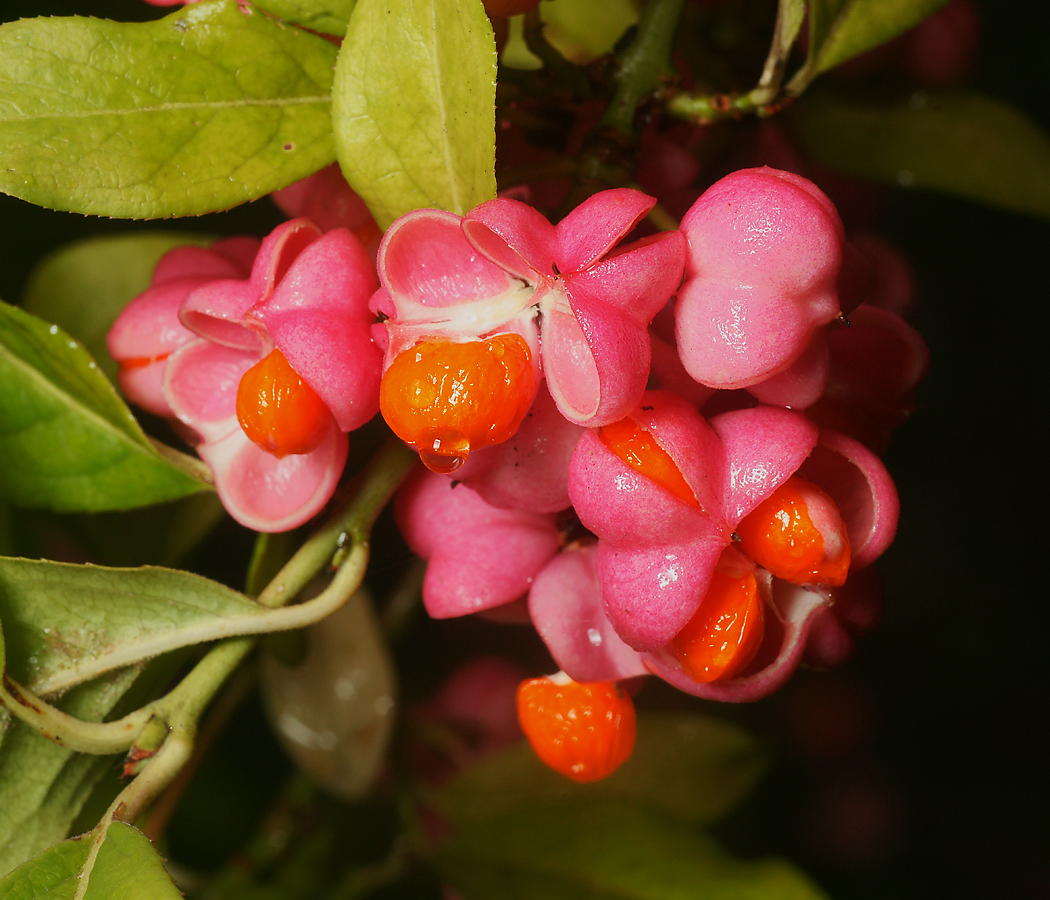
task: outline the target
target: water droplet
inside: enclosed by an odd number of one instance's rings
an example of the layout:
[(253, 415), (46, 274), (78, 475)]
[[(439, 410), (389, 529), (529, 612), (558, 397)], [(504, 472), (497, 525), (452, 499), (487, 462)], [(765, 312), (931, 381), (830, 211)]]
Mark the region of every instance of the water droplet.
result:
[(449, 456), (433, 453), (422, 449), (419, 453), (420, 458), (423, 463), (429, 470), (438, 474), (450, 474), (458, 470), (465, 461), (465, 457), (453, 455)]

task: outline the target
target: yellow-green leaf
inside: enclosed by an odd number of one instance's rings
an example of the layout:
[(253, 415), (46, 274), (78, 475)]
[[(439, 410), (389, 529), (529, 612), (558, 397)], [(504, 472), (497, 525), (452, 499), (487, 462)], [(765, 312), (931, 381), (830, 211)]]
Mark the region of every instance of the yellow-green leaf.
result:
[(330, 163), (334, 157), (329, 111), (335, 47), (321, 37), (287, 26), (238, 0), (216, 0), (192, 5), (154, 22), (126, 24), (84, 17), (25, 19), (0, 26), (0, 190), (45, 207), (114, 217), (135, 218), (194, 215), (228, 208), (289, 184)]
[(480, 0), (358, 0), (339, 55), (333, 93), (332, 120), (339, 163), (348, 182), (367, 203), (378, 223), (384, 228), (401, 215), (416, 208), (439, 208), (462, 214), (494, 196), (496, 51), (492, 29)]

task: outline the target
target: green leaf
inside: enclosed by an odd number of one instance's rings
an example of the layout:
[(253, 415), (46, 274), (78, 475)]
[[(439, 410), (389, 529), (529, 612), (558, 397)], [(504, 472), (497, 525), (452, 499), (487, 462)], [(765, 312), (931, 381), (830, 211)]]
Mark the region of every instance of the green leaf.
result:
[(84, 837), (60, 843), (50, 848), (21, 868), (0, 881), (0, 900), (72, 900), (78, 884), (78, 877), (91, 851), (91, 840)]
[(348, 183), (366, 202), (382, 229), (402, 214), (417, 208), (440, 208), (461, 215), (494, 196), (496, 49), (492, 30), (480, 0), (359, 0), (338, 57), (333, 95), (332, 118), (339, 161)]
[[(113, 759), (77, 753), (45, 737), (38, 729), (17, 720), (5, 709), (0, 709), (0, 876), (68, 834), (70, 826), (99, 782), (113, 766)], [(175, 653), (154, 661), (147, 666), (133, 666), (73, 688), (58, 702), (59, 709), (83, 721), (98, 722), (114, 714), (118, 717), (153, 698), (158, 690), (169, 681), (182, 660), (184, 653)], [(6, 664), (8, 644), (0, 633), (0, 665), (6, 692), (11, 690)], [(15, 635), (10, 648), (25, 657), (25, 647), (18, 647), (20, 635)]]
[(182, 900), (182, 896), (164, 869), (163, 862), (148, 839), (131, 825), (117, 822), (109, 826), (90, 875), (90, 882), (84, 900), (112, 900), (117, 897), (133, 900)]
[(825, 895), (792, 865), (781, 860), (739, 861), (730, 858), (706, 836), (643, 805), (621, 803), (614, 804), (539, 810), (490, 818), (454, 830), (452, 838), (436, 850), (440, 875), (468, 900), (581, 900), (814, 900)]
[(286, 20), (314, 31), (340, 36), (345, 34), (350, 17), (358, 0), (257, 0), (256, 5), (270, 13)]
[(797, 104), (792, 113), (793, 130), (807, 152), (820, 162), (849, 174), (908, 187), (924, 188), (976, 200), (1004, 209), (1050, 218), (1050, 137), (1023, 114), (1001, 102), (972, 92), (920, 91), (907, 97), (873, 102), (823, 92)]
[[(76, 753), (45, 738), (31, 727), (10, 717), (6, 710), (0, 709), (0, 876), (66, 836), (71, 825), (99, 782), (114, 766), (114, 758)], [(57, 704), (60, 709), (83, 720), (95, 722), (124, 715), (152, 699), (168, 683), (186, 655), (181, 652), (167, 655), (144, 666), (136, 666), (112, 673), (70, 690)], [(8, 635), (8, 651), (20, 652), (18, 636)], [(114, 784), (104, 807), (116, 792)]]
[(810, 0), (810, 28), (808, 57), (803, 69), (797, 74), (787, 89), (797, 95), (819, 74), (885, 42), (918, 24), (948, 2), (948, 0)]
[(228, 624), (230, 633), (244, 633), (233, 628), (269, 612), (246, 597), (213, 581), (187, 572), (157, 568), (118, 569), (29, 560), (0, 558), (0, 617), (8, 642), (8, 669), (14, 678), (38, 695), (59, 692), (103, 673), (178, 648), (216, 637), (215, 628)]
[(136, 507), (168, 500), (207, 489), (208, 470), (200, 462), (150, 441), (85, 349), (56, 326), (0, 302), (0, 382), (6, 387), (0, 396), (0, 494), (18, 505), (68, 511), (95, 511)]
[(197, 3), (155, 22), (125, 24), (90, 18), (29, 18), (0, 26), (0, 190), (37, 204), (57, 209), (117, 217), (151, 217), (193, 215), (225, 209), (275, 190), (330, 164), (334, 156), (329, 113), (334, 46), (323, 38), (289, 27), (236, 0)]
[(213, 242), (213, 237), (181, 232), (152, 232), (148, 233), (90, 237), (68, 244), (45, 257), (30, 274), (21, 305), (26, 311), (58, 326), (81, 342), (108, 378), (115, 381), (117, 366), (108, 355), (105, 338), (113, 322), (129, 301), (149, 287), (152, 272), (159, 258), (175, 247), (188, 244), (203, 246)]
[[(135, 828), (122, 822), (111, 823), (102, 837), (87, 835), (54, 846), (13, 872), (0, 882), (0, 900), (72, 900), (85, 870), (89, 879), (84, 900), (181, 900), (182, 895), (164, 869), (163, 862), (147, 838)], [(91, 852), (96, 843), (100, 845), (96, 856), (92, 862)]]
[(638, 6), (631, 0), (554, 0), (540, 4), (540, 14), (545, 24), (545, 37), (564, 57), (578, 64), (585, 64), (612, 52), (616, 44), (627, 30), (639, 21)]
[[(31, 727), (12, 719), (6, 710), (0, 710), (3, 718), (0, 722), (0, 873), (5, 873), (67, 835), (69, 827), (96, 783), (113, 763), (112, 758), (78, 754), (43, 737)], [(131, 687), (140, 671), (132, 667), (71, 691), (58, 705), (63, 711), (88, 721), (102, 721)]]
[(734, 806), (752, 787), (765, 768), (765, 760), (753, 739), (735, 726), (715, 718), (689, 714), (658, 713), (639, 716), (637, 743), (632, 757), (611, 777), (591, 784), (576, 784), (543, 765), (524, 741), (486, 758), (457, 775), (438, 795), (437, 806), (450, 821), (458, 823), (531, 808), (548, 807), (622, 799), (651, 806), (684, 821), (700, 825), (714, 820)]
[(785, 55), (789, 52), (798, 36), (800, 30), (805, 18), (807, 7), (806, 0), (781, 0), (778, 10), (778, 17), (777, 24), (778, 32), (776, 36)]

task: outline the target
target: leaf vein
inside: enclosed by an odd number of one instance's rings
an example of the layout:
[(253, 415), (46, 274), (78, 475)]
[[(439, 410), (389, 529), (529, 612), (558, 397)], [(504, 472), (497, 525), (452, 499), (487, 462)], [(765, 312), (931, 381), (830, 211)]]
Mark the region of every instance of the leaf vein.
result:
[(285, 98), (249, 98), (227, 101), (181, 102), (170, 102), (147, 107), (136, 107), (125, 109), (101, 109), (39, 113), (17, 116), (0, 116), (0, 124), (71, 118), (88, 118), (96, 116), (127, 116), (139, 114), (187, 110), (215, 110), (260, 107), (280, 108), (286, 106), (325, 104), (331, 103), (331, 95), (316, 95), (312, 96)]

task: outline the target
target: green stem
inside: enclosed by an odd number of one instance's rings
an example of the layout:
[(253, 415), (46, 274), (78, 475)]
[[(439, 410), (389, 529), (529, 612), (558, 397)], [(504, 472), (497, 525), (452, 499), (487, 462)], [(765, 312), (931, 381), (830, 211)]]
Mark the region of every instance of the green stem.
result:
[(805, 15), (805, 3), (801, 0), (780, 0), (773, 36), (765, 64), (757, 86), (752, 93), (757, 104), (761, 106), (773, 103), (779, 95), (789, 54), (797, 37)]
[(77, 752), (104, 755), (125, 752), (152, 715), (149, 705), (113, 722), (87, 722), (70, 715), (49, 704), (10, 678), (4, 673), (0, 690), (0, 702), (17, 718), (54, 742)]
[(622, 56), (616, 78), (617, 86), (615, 94), (601, 121), (602, 126), (616, 129), (629, 137), (634, 134), (634, 117), (637, 106), (643, 98), (657, 90), (674, 72), (670, 59), (675, 33), (685, 0), (651, 0), (646, 6), (638, 26), (636, 38)]
[(669, 97), (665, 105), (666, 111), (674, 116), (696, 124), (708, 124), (728, 118), (738, 118), (752, 113), (763, 119), (779, 111), (788, 100), (780, 91), (790, 51), (798, 35), (805, 13), (805, 4), (799, 0), (780, 0), (771, 44), (761, 75), (755, 88), (743, 94), (702, 94), (679, 92)]
[[(194, 722), (216, 691), (254, 645), (254, 639), (242, 636), (299, 628), (312, 624), (339, 609), (361, 584), (368, 561), (368, 538), (373, 522), (417, 459), (402, 442), (391, 439), (362, 473), (356, 494), (324, 527), (307, 542), (260, 594), (260, 602), (273, 609), (269, 613), (219, 622), (199, 635), (200, 641), (222, 639), (172, 692), (119, 720), (106, 723), (86, 723), (47, 704), (5, 676), (0, 693), (0, 700), (14, 715), (46, 737), (72, 749), (101, 755), (125, 751), (133, 747), (144, 726), (155, 717), (172, 728), (164, 746), (187, 737), (192, 744), (192, 733), (183, 726), (184, 737), (176, 738), (176, 722)], [(319, 596), (305, 603), (281, 609), (338, 553), (343, 557), (331, 583)], [(143, 773), (155, 768), (163, 748), (143, 768)], [(138, 777), (129, 789), (140, 782)]]
[(206, 753), (250, 690), (256, 683), (255, 668), (241, 668), (229, 682), (210, 710), (195, 739), (192, 755), (176, 775), (168, 787), (149, 811), (148, 818), (143, 828), (144, 833), (153, 841), (163, 834), (185, 791), (200, 765)]
[(350, 503), (335, 515), (316, 533), (312, 536), (259, 595), (258, 601), (261, 605), (275, 608), (287, 604), (320, 570), (331, 562), (333, 555), (351, 539), (365, 546), (373, 521), (417, 460), (415, 454), (397, 438), (391, 438), (362, 473), (360, 481), (361, 486)]
[(661, 205), (658, 202), (648, 214), (647, 217), (651, 224), (661, 231), (673, 231), (678, 229), (680, 223)]
[(665, 105), (666, 112), (676, 117), (697, 124), (709, 124), (726, 119), (737, 119), (749, 114), (754, 114), (761, 118), (765, 118), (777, 113), (790, 99), (780, 96), (769, 102), (763, 102), (764, 90), (757, 88), (745, 94), (698, 94), (682, 92), (670, 96)]

